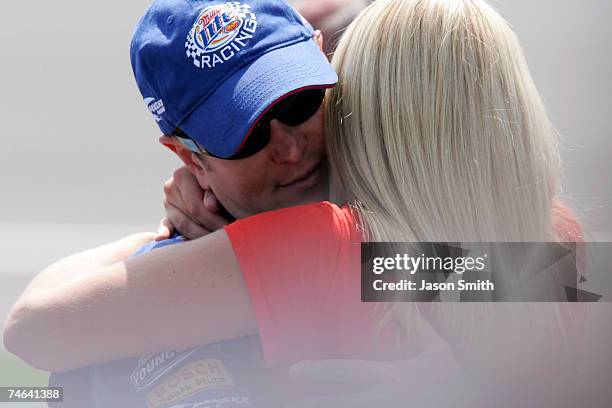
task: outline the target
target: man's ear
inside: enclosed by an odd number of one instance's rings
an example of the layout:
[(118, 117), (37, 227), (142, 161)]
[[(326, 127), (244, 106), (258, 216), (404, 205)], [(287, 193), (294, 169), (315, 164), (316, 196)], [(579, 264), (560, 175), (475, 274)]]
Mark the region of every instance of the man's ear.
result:
[(324, 52), (324, 39), (321, 31), (320, 30), (316, 30), (313, 35), (313, 38), (318, 45), (322, 52)]
[(204, 170), (202, 162), (198, 158), (195, 153), (190, 150), (184, 146), (176, 138), (167, 136), (162, 136), (158, 139), (160, 143), (169, 149), (178, 156), (181, 160), (193, 174), (197, 174), (198, 171)]

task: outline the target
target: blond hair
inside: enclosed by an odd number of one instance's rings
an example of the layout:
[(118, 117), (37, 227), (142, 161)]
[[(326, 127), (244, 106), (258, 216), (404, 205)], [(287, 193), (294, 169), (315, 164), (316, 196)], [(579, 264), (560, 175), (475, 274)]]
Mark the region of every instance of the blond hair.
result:
[[(327, 145), (331, 170), (330, 192), (332, 200), (353, 206), (367, 240), (393, 242), (524, 242), (557, 240), (551, 221), (552, 201), (559, 193), (561, 172), (557, 138), (532, 79), (516, 36), (506, 22), (487, 4), (479, 0), (377, 0), (350, 25), (340, 42), (333, 58), (333, 64), (339, 74), (341, 83), (328, 94), (326, 118)], [(480, 319), (484, 331), (507, 318), (516, 322), (515, 327), (526, 327), (519, 316), (530, 315), (511, 306), (444, 305), (447, 331)], [(418, 322), (417, 303), (390, 306), (385, 318), (395, 317), (414, 336)], [(454, 337), (469, 339), (474, 330), (459, 330)], [(486, 325), (482, 316), (486, 314), (490, 320)], [(512, 259), (505, 269), (512, 271)], [(557, 327), (551, 327), (551, 332), (558, 333)]]
[(329, 95), (327, 107), (327, 137), (332, 175), (332, 198), (355, 205), (371, 241), (545, 241), (553, 239), (550, 219), (551, 201), (559, 192), (559, 158), (557, 141), (515, 35), (504, 20), (484, 2), (476, 0), (378, 0), (362, 13), (347, 30), (334, 54), (333, 63), (342, 81)]

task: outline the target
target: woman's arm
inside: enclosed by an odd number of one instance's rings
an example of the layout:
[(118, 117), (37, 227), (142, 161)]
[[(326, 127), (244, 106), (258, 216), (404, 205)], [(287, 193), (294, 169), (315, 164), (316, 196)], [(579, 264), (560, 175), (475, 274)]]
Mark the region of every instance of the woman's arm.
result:
[[(86, 263), (62, 261), (51, 268), (61, 265), (62, 280), (47, 279), (48, 271), (44, 271), (21, 297), (11, 312), (5, 328), (4, 337), (5, 347), (37, 368), (55, 371), (63, 371), (87, 365), (138, 355), (144, 353), (203, 345), (231, 338), (258, 333), (257, 325), (244, 279), (226, 233), (221, 230), (200, 239), (159, 249), (151, 253), (96, 269), (88, 273)], [(109, 258), (126, 256), (125, 246), (116, 242), (114, 249), (123, 253), (106, 254)]]
[(146, 244), (152, 241), (154, 237), (154, 233), (138, 233), (126, 237), (120, 240), (69, 256), (51, 265), (34, 277), (22, 294), (15, 306), (17, 306), (25, 299), (36, 299), (39, 294), (43, 294), (66, 283), (102, 268), (127, 259), (132, 254)]

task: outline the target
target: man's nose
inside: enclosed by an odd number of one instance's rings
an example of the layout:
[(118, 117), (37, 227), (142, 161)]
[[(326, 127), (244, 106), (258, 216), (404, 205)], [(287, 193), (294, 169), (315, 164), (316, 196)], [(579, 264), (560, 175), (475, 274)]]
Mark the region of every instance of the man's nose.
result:
[(295, 128), (283, 124), (277, 120), (272, 120), (270, 123), (270, 147), (273, 160), (279, 163), (296, 163), (303, 159), (307, 143), (305, 136)]

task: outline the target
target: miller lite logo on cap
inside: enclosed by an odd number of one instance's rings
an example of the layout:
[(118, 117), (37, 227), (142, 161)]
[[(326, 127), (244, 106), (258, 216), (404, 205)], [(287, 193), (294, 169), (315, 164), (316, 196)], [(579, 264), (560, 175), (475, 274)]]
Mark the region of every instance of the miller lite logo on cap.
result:
[(253, 36), (257, 27), (256, 15), (250, 9), (250, 5), (244, 5), (239, 2), (229, 2), (227, 3), (207, 7), (200, 12), (187, 36), (187, 40), (185, 44), (187, 57), (191, 59), (196, 67), (204, 69), (213, 68), (228, 61), (247, 46), (248, 42)]

